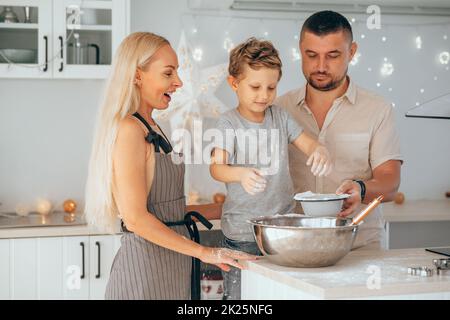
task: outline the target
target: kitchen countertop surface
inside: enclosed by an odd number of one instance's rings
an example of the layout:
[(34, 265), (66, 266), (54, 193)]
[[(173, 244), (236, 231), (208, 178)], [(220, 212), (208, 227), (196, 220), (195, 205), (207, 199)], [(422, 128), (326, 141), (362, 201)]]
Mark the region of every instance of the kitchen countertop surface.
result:
[[(20, 217), (16, 216), (11, 218), (0, 217), (0, 228), (0, 239), (17, 238), (44, 237), (67, 236), (80, 236), (101, 235), (105, 233), (100, 232), (94, 228), (87, 225), (85, 220), (81, 216), (81, 214), (76, 214), (73, 222), (67, 219), (67, 215), (61, 212), (56, 212), (49, 215), (44, 219), (37, 215), (32, 214), (27, 217)], [(213, 228), (210, 230), (220, 230), (220, 220), (212, 220)], [(121, 234), (120, 225), (118, 222), (115, 234)], [(198, 224), (199, 231), (203, 231), (207, 230), (202, 224)]]
[[(447, 257), (428, 252), (423, 249), (372, 250), (359, 249), (351, 252), (334, 266), (323, 268), (293, 268), (280, 266), (273, 264), (264, 258), (257, 261), (241, 261), (247, 268), (246, 272), (254, 272), (275, 281), (294, 288), (320, 299), (359, 298), (378, 296), (389, 296), (425, 293), (448, 292), (450, 297), (450, 271), (442, 271), (440, 275), (435, 274), (430, 277), (411, 276), (407, 272), (409, 266), (424, 266), (433, 267), (432, 259)], [(375, 274), (373, 270), (378, 270), (380, 282), (379, 288), (368, 288), (367, 283), (370, 276)]]
[(450, 199), (443, 199), (441, 200), (414, 200), (406, 201), (400, 205), (393, 202), (383, 204), (383, 211), (385, 220), (389, 222), (398, 222), (441, 221), (450, 220)]
[[(450, 221), (450, 199), (444, 199), (442, 200), (411, 200), (399, 205), (392, 202), (383, 204), (383, 210), (385, 218), (388, 222), (427, 221)], [(27, 226), (24, 224), (20, 227), (11, 227), (5, 228), (0, 220), (0, 238), (44, 237), (57, 236), (95, 235), (103, 234), (92, 228), (87, 226), (81, 218), (81, 214), (77, 213), (75, 223), (65, 223), (62, 217), (63, 213), (53, 213), (49, 216), (59, 214), (62, 216), (54, 220), (58, 222), (57, 225), (52, 226), (43, 224), (42, 226)], [(212, 220), (213, 227), (212, 230), (220, 230), (220, 220)], [(199, 231), (207, 230), (203, 225), (198, 224)], [(117, 234), (121, 232), (118, 224), (117, 229)]]

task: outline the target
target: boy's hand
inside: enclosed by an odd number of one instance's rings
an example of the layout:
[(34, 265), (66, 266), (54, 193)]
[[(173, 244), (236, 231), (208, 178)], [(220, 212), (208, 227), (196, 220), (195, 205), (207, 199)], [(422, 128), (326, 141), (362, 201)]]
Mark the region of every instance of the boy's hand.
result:
[(318, 145), (311, 154), (306, 163), (309, 167), (312, 163), (311, 172), (316, 176), (326, 176), (331, 173), (333, 165), (332, 164), (331, 157), (327, 149), (322, 145)]
[(266, 184), (266, 180), (262, 177), (262, 173), (258, 169), (252, 168), (241, 168), (240, 177), (240, 182), (245, 191), (251, 195), (255, 195), (256, 193), (264, 191)]

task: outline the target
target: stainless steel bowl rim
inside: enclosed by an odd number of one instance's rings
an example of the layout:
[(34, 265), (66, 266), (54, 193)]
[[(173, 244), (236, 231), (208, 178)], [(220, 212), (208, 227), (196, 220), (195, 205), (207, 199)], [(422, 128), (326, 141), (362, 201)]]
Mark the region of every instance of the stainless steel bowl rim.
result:
[(363, 223), (363, 221), (357, 225), (351, 226), (347, 225), (343, 226), (327, 227), (313, 227), (291, 226), (282, 226), (262, 223), (257, 221), (263, 219), (272, 219), (278, 217), (293, 217), (305, 219), (337, 219), (346, 220), (349, 222), (353, 220), (350, 218), (323, 217), (311, 217), (305, 216), (298, 214), (286, 214), (282, 215), (261, 216), (245, 221), (253, 225), (261, 226), (267, 228), (285, 229), (304, 230), (315, 230), (319, 229), (324, 230), (330, 229), (334, 230), (338, 229), (343, 230), (359, 228), (357, 227)]

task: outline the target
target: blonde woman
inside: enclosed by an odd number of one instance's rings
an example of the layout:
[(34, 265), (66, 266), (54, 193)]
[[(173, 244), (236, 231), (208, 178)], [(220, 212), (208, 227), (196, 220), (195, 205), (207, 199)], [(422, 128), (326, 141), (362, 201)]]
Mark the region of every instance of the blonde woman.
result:
[(189, 239), (196, 236), (191, 217), (193, 215), (203, 222), (204, 218), (194, 212), (185, 217), (184, 176), (184, 163), (174, 160), (178, 155), (173, 152), (169, 141), (152, 118), (152, 110), (167, 109), (172, 95), (183, 84), (177, 74), (178, 62), (176, 54), (165, 38), (148, 32), (138, 32), (130, 35), (121, 43), (113, 62), (112, 69), (103, 104), (100, 111), (90, 163), (86, 194), (86, 218), (89, 224), (108, 232), (114, 232), (119, 217), (122, 221), (123, 234), (119, 251), (114, 259), (105, 295), (106, 299), (199, 299), (199, 278), (190, 278), (194, 272), (190, 257), (199, 259), (195, 265), (198, 270), (199, 260), (216, 265), (227, 272), (231, 266), (242, 268), (237, 259), (255, 259), (256, 257), (228, 249), (205, 247)]

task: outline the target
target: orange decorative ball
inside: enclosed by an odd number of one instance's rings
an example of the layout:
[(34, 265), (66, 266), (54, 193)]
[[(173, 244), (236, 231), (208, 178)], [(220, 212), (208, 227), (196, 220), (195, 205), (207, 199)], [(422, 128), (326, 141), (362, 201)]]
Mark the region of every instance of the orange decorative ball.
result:
[(77, 205), (75, 201), (70, 199), (64, 201), (63, 206), (64, 212), (68, 213), (72, 213), (76, 211)]
[(394, 198), (394, 202), (397, 204), (401, 204), (405, 201), (405, 197), (403, 193), (399, 192), (397, 192)]
[(226, 196), (225, 194), (221, 193), (216, 193), (213, 195), (213, 199), (214, 203), (224, 203)]

